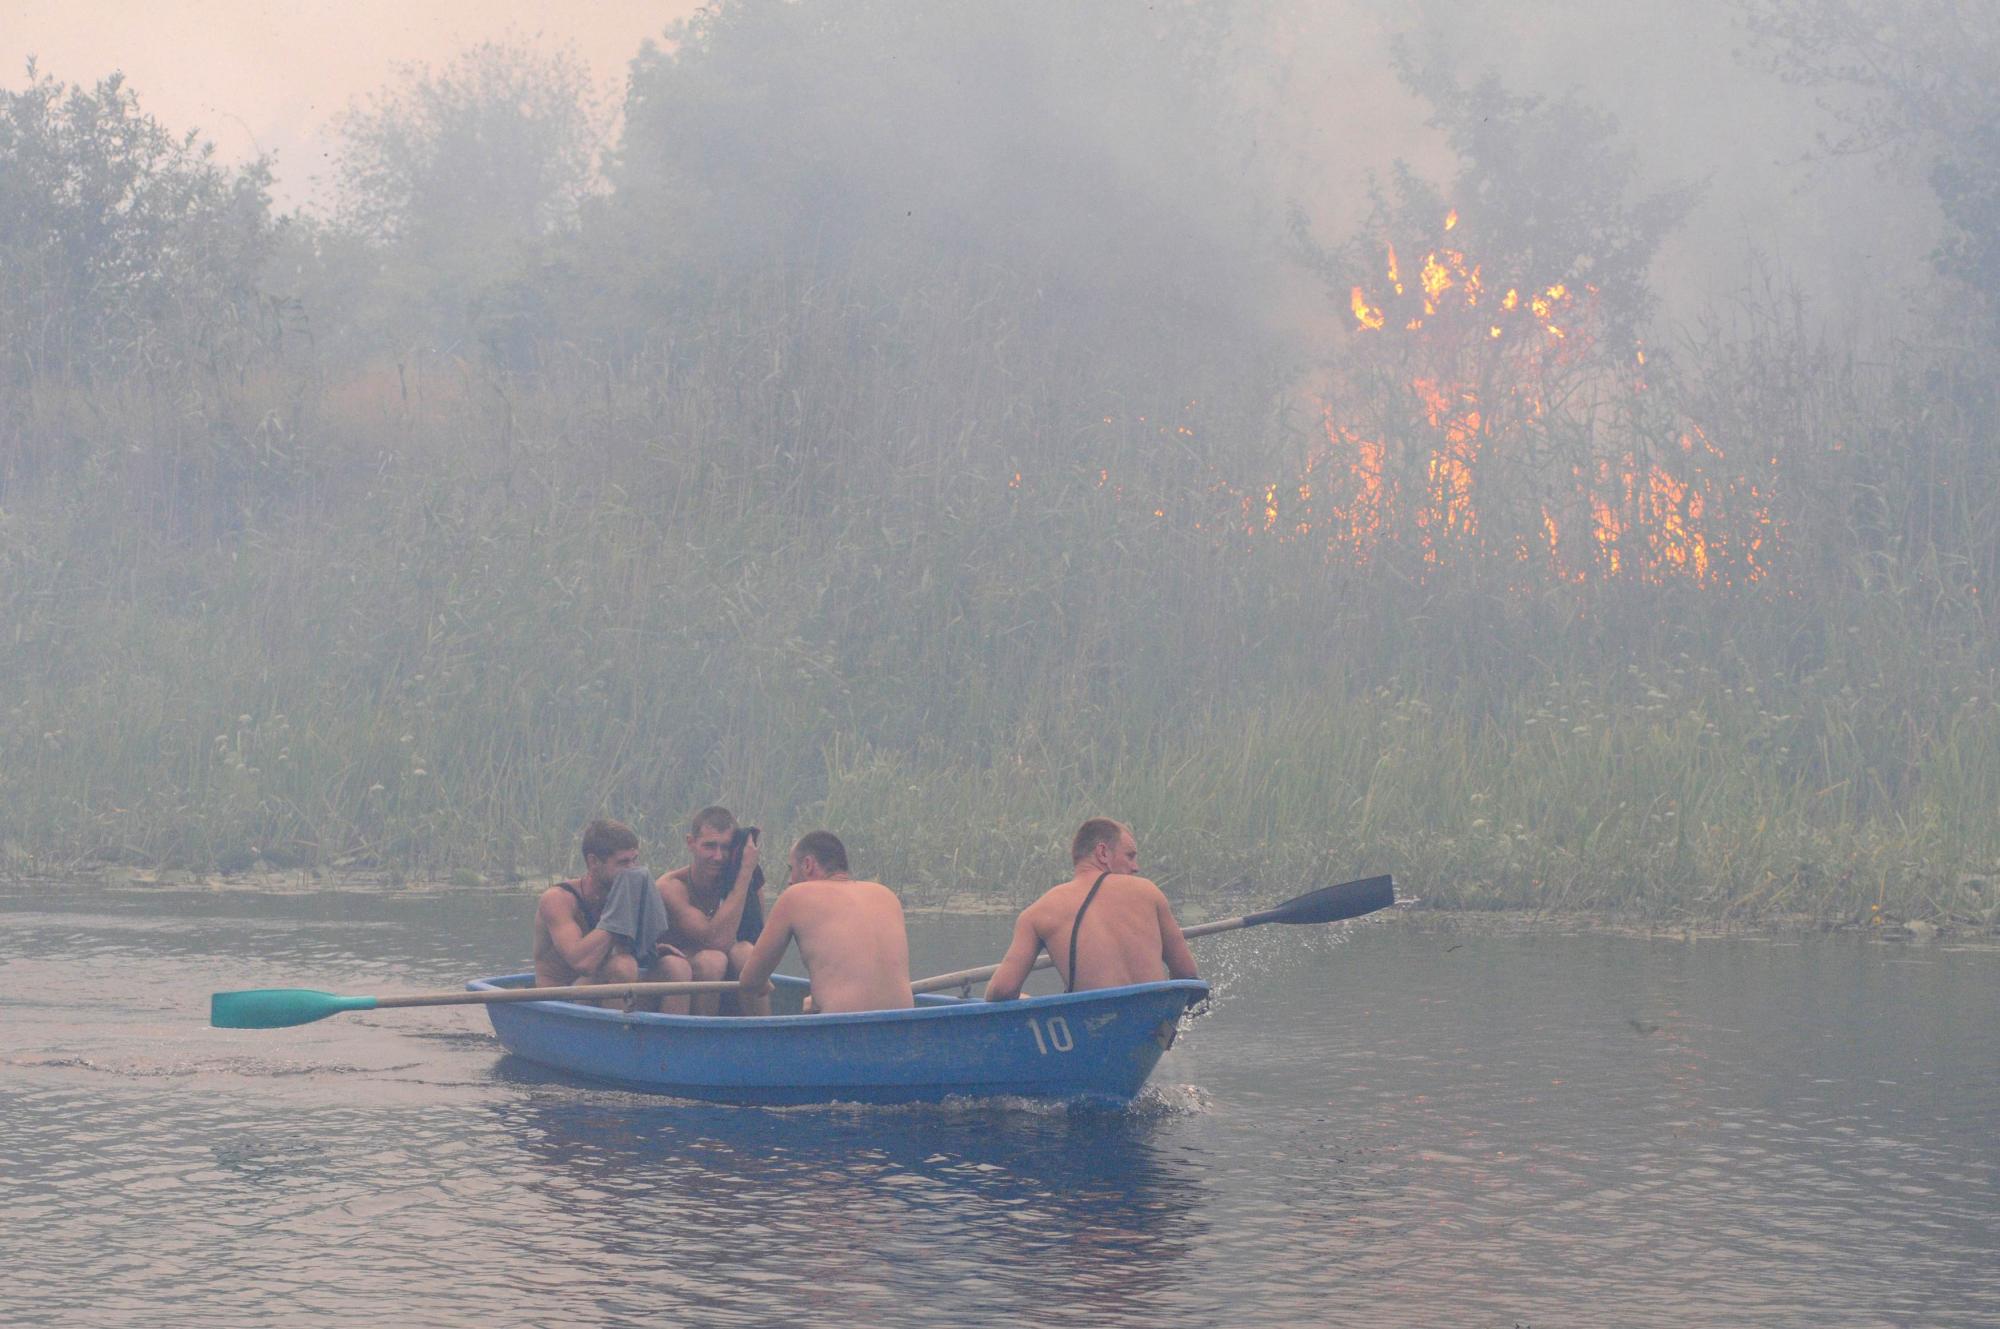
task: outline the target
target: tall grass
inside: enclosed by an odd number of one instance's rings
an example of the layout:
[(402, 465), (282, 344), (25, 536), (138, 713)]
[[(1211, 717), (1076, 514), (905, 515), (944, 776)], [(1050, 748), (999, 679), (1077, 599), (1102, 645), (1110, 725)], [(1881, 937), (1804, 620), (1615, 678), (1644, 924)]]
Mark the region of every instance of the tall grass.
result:
[(594, 815), (629, 819), (664, 862), (690, 809), (720, 799), (784, 836), (824, 823), (850, 837), (859, 865), (923, 899), (1017, 900), (1062, 871), (1061, 848), (1078, 819), (1101, 812), (1134, 822), (1150, 869), (1180, 895), (1263, 899), (1381, 869), (1431, 904), (1632, 911), (1667, 917), (2000, 918), (2000, 682), (1977, 593), (1992, 584), (1993, 512), (1970, 484), (1942, 493), (1900, 448), (1915, 441), (1974, 481), (1984, 439), (1975, 392), (1949, 413), (1892, 374), (1780, 356), (1770, 327), (1687, 348), (1682, 377), (1713, 395), (1701, 409), (1797, 458), (1779, 575), (1735, 590), (1611, 583), (1518, 590), (1478, 576), (1350, 566), (1231, 527), (1223, 482), (1270, 475), (1299, 445), (1261, 354), (1214, 362), (1168, 347), (1114, 373), (971, 284), (930, 280), (888, 305), (833, 283), (736, 289), (681, 317), (653, 356), (617, 366), (558, 351), (531, 377), (424, 359), (329, 374), (314, 364), (208, 383), (198, 392), (44, 390), (10, 417), (38, 459), (0, 521), (0, 839), (16, 869), (65, 870), (105, 862), (535, 877), (572, 866), (577, 829)]

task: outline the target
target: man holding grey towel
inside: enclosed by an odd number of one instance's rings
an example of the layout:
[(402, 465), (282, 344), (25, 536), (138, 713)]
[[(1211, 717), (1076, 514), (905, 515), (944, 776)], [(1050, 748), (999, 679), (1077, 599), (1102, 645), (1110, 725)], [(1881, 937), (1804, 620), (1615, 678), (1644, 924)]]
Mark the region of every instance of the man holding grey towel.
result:
[[(599, 819), (586, 828), (583, 839), (584, 876), (552, 886), (539, 899), (534, 929), (534, 963), (537, 986), (589, 985), (643, 981), (688, 981), (694, 974), (687, 957), (664, 939), (671, 921), (647, 871), (638, 867), (639, 847), (636, 835), (623, 823)], [(620, 1003), (627, 1008), (659, 1009), (671, 1013), (688, 1013), (688, 997)]]

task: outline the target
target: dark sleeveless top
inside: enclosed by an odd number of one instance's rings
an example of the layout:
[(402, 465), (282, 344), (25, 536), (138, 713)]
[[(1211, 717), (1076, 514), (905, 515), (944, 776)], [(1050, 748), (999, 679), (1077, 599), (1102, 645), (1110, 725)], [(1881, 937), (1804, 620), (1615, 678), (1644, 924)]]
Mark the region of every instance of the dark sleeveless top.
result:
[(563, 881), (556, 884), (572, 895), (575, 899), (585, 918), (585, 933), (595, 929), (598, 921), (597, 911), (593, 910), (573, 883), (567, 881)]
[(1085, 914), (1105, 880), (1113, 873), (1106, 871), (1098, 877), (1086, 895), (1073, 920), (1065, 992), (1075, 992), (1078, 935)]
[[(765, 881), (764, 869), (760, 866), (753, 869), (735, 940), (754, 942), (761, 936), (765, 920), (760, 893)], [(718, 882), (723, 885), (724, 893), (731, 888), (741, 869), (747, 838), (759, 834), (755, 827), (739, 827), (732, 838), (732, 843), (718, 876)], [(712, 919), (714, 910), (706, 911)], [(720, 907), (719, 897), (716, 908)]]

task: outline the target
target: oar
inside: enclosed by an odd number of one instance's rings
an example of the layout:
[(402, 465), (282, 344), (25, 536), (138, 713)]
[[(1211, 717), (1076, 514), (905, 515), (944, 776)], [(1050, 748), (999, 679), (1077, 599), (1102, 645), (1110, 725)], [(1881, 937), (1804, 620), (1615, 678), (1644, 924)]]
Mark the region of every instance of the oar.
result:
[(662, 981), (556, 987), (537, 987), (383, 996), (345, 996), (308, 989), (267, 989), (218, 992), (211, 995), (211, 1026), (222, 1028), (279, 1028), (309, 1023), (342, 1012), (403, 1007), (560, 1000), (591, 1000), (621, 996), (675, 996), (708, 993), (735, 993), (740, 989), (734, 981)]
[[(1271, 923), (1296, 925), (1329, 923), (1359, 916), (1394, 905), (1393, 878), (1387, 874), (1317, 889), (1260, 912), (1183, 928), (1183, 935), (1189, 939)], [(911, 984), (914, 994), (969, 986), (992, 976), (1000, 966), (996, 964), (924, 978)], [(1044, 953), (1033, 966), (1034, 970), (1049, 967), (1055, 962), (1052, 955)]]
[[(274, 1028), (296, 1026), (354, 1010), (551, 1000), (592, 1000), (622, 996), (669, 996), (738, 992), (738, 984), (730, 981), (693, 981), (537, 987), (382, 996), (344, 996), (310, 989), (258, 989), (214, 993), (211, 997), (211, 1026), (222, 1028)], [(1337, 921), (1376, 911), (1394, 903), (1392, 878), (1385, 875), (1319, 889), (1258, 913), (1187, 927), (1183, 935), (1192, 938), (1269, 923), (1308, 924)], [(928, 992), (969, 985), (992, 976), (998, 964), (921, 979), (912, 985), (913, 992)], [(1053, 957), (1043, 955), (1034, 968), (1049, 967)]]

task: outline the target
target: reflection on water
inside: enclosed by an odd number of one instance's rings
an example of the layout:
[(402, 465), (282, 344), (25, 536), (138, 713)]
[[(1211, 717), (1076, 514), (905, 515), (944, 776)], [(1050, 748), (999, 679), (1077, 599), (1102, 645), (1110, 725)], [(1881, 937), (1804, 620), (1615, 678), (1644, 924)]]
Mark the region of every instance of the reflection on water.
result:
[[(280, 1031), (211, 1031), (203, 1022), (210, 989), (300, 984), (354, 992), (455, 988), (466, 976), (521, 967), (527, 898), (0, 892), (0, 1324), (348, 1325), (949, 1323), (1242, 1324), (1990, 1325), (1999, 1323), (2000, 953), (1851, 941), (1670, 943), (1598, 937), (1443, 935), (1385, 920), (1350, 929), (1266, 929), (1198, 944), (1217, 994), (1128, 1113), (978, 1103), (914, 1109), (729, 1109), (573, 1084), (501, 1053), (478, 1009), (362, 1013)], [(913, 965), (924, 973), (975, 963), (1004, 943), (1005, 920), (913, 918)]]
[(749, 1288), (798, 1308), (864, 1323), (979, 1322), (1033, 1314), (1053, 1286), (1091, 1323), (1140, 1323), (1171, 1312), (1172, 1270), (1202, 1233), (1200, 1178), (1174, 1162), (1159, 1140), (1173, 1114), (1156, 1107), (1117, 1113), (971, 1104), (901, 1109), (733, 1109), (552, 1095), (527, 1098), (492, 1109), (501, 1132), (532, 1165), (526, 1184), (605, 1265), (622, 1268), (633, 1311), (650, 1295), (722, 1314)]

